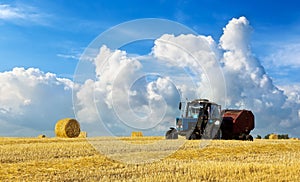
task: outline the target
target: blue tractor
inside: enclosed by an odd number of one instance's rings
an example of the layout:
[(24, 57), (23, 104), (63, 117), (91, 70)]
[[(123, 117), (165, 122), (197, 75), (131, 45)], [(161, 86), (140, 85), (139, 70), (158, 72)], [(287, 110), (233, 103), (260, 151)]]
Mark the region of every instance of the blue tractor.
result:
[(216, 139), (221, 137), (220, 129), (222, 120), (221, 111), (221, 106), (217, 104), (206, 99), (196, 99), (192, 101), (182, 102), (179, 103), (179, 109), (181, 112), (181, 117), (176, 117), (176, 127), (171, 127), (166, 133), (166, 139), (178, 139), (178, 135), (185, 136), (188, 140), (201, 139)]

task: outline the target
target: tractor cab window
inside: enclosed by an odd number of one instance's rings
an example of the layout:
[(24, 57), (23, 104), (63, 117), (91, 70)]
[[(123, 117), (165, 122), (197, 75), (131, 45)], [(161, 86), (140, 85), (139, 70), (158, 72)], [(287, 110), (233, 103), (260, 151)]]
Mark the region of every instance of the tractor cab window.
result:
[(203, 111), (203, 105), (201, 105), (198, 103), (194, 103), (193, 105), (191, 102), (188, 108), (187, 117), (192, 118), (198, 118), (199, 113), (202, 109)]

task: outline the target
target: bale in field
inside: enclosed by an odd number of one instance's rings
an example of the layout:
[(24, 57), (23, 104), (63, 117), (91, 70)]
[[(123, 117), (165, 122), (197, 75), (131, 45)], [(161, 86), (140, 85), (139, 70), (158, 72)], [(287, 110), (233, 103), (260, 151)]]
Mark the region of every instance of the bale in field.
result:
[(270, 134), (269, 137), (269, 139), (278, 139), (278, 135), (276, 134)]
[(86, 138), (87, 136), (87, 132), (83, 131), (81, 131), (78, 137), (81, 138)]
[(143, 137), (143, 133), (141, 131), (135, 132), (137, 131), (133, 131), (131, 134), (131, 137)]
[(37, 136), (39, 137), (37, 138), (46, 138), (46, 136), (42, 134)]
[(58, 121), (55, 126), (55, 133), (57, 137), (61, 137), (70, 138), (78, 137), (80, 133), (80, 125), (78, 121), (74, 119), (69, 118), (65, 118)]

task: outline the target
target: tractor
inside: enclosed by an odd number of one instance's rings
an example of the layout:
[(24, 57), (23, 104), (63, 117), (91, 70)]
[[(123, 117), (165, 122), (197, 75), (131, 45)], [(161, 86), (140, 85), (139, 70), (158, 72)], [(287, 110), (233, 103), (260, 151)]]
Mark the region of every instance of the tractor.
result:
[(185, 102), (184, 108), (182, 107), (184, 103), (182, 102), (179, 103), (179, 109), (181, 112), (181, 117), (176, 117), (176, 127), (172, 127), (167, 131), (165, 135), (166, 139), (178, 139), (178, 135), (185, 136), (187, 140), (204, 139), (232, 139), (249, 140), (253, 140), (253, 137), (249, 134), (252, 129), (254, 129), (254, 116), (252, 112), (247, 110), (237, 110), (231, 109), (221, 110), (221, 106), (217, 104), (206, 99), (195, 99), (197, 100), (189, 101)]

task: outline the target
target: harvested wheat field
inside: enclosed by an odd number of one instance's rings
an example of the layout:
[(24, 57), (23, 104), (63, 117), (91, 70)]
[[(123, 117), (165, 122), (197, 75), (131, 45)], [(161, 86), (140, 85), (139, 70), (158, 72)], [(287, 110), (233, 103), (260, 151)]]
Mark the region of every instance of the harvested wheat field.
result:
[[(179, 149), (173, 152), (174, 141), (168, 141), (158, 137), (139, 137), (129, 138), (119, 138), (117, 142), (124, 142), (128, 145), (137, 146), (141, 145), (146, 147), (137, 149), (118, 149), (112, 150), (114, 145), (115, 139), (109, 142), (110, 138), (93, 138), (88, 141), (87, 138), (0, 138), (0, 181), (298, 181), (300, 178), (300, 141), (296, 140), (254, 140), (254, 142), (244, 141), (224, 141), (220, 140), (210, 141), (201, 147), (201, 141), (191, 141), (179, 140), (176, 142), (183, 142)], [(140, 156), (153, 157), (168, 154), (163, 158), (150, 163), (134, 163), (134, 159)], [(99, 144), (103, 142), (102, 148), (108, 148), (107, 151), (112, 152), (111, 159), (100, 153), (94, 147), (97, 142)], [(159, 141), (161, 141), (159, 150), (156, 148), (150, 148)], [(131, 158), (133, 162), (129, 163), (120, 162), (124, 157), (127, 161)]]

